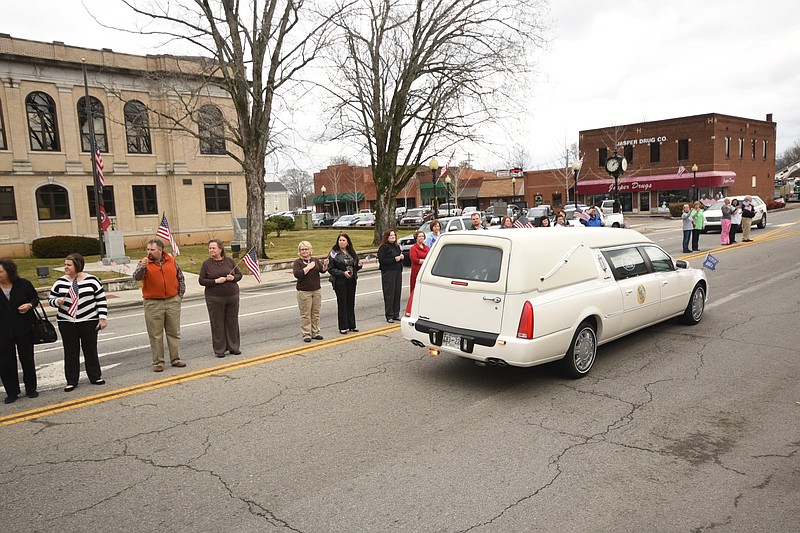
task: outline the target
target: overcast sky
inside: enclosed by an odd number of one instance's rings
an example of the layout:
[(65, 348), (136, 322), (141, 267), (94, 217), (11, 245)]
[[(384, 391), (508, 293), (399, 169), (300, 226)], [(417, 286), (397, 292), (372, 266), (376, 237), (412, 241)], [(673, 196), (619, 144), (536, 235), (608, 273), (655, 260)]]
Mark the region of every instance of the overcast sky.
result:
[[(770, 112), (777, 123), (777, 151), (782, 152), (800, 138), (800, 24), (796, 24), (797, 0), (674, 0), (670, 2), (623, 0), (602, 3), (595, 0), (552, 0), (550, 16), (555, 20), (550, 47), (542, 56), (538, 74), (526, 103), (527, 113), (508, 141), (520, 144), (530, 153), (533, 168), (551, 168), (563, 164), (564, 145), (576, 142), (580, 130), (709, 113), (713, 112), (761, 120)], [(38, 0), (34, 3), (3, 1), (0, 31), (16, 37), (93, 48), (106, 48), (129, 53), (167, 53), (136, 37), (103, 28), (90, 17), (84, 5), (101, 20), (124, 23), (126, 15), (116, 0)], [(307, 150), (293, 163), (311, 173), (327, 165), (327, 158), (339, 152), (325, 146)], [(496, 152), (484, 151), (478, 145), (456, 153), (456, 161), (471, 157), (476, 168), (495, 169), (503, 164)]]

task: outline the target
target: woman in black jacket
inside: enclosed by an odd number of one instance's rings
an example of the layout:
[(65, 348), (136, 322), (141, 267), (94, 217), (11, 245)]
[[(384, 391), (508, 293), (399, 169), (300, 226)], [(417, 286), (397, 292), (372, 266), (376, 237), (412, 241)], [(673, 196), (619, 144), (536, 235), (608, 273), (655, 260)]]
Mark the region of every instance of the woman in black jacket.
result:
[(398, 244), (395, 230), (384, 230), (382, 243), (378, 250), (377, 254), (382, 280), (382, 286), (385, 308), (385, 317), (389, 323), (401, 320), (399, 316), (402, 284), (403, 259), (404, 257)]
[(338, 238), (329, 255), (329, 263), (328, 270), (334, 291), (337, 297), (338, 323), (340, 333), (345, 335), (348, 331), (357, 332), (355, 314), (355, 298), (357, 279), (357, 273), (363, 266), (355, 251), (350, 238), (347, 234), (341, 233)]
[(16, 264), (10, 259), (0, 259), (0, 376), (7, 395), (3, 403), (9, 404), (15, 402), (20, 393), (17, 365), (17, 355), (23, 370), (23, 378), (27, 397), (32, 398), (38, 397), (34, 357), (34, 349), (32, 331), (35, 320), (33, 308), (38, 305), (39, 299), (36, 291), (29, 280), (19, 277)]

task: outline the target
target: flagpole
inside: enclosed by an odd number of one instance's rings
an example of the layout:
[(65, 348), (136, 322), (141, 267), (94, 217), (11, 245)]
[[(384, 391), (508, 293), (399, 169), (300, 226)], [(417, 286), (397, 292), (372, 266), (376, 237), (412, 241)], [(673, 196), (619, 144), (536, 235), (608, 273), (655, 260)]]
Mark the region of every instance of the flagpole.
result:
[[(101, 260), (107, 257), (103, 235), (102, 223), (100, 215), (101, 211), (101, 206), (104, 211), (104, 203), (103, 199), (102, 188), (99, 184), (95, 151), (95, 135), (92, 112), (92, 107), (89, 94), (85, 58), (81, 58), (85, 92), (84, 103), (84, 107), (89, 126), (90, 156), (92, 167), (93, 186), (96, 211), (96, 217), (98, 234), (101, 250)], [(82, 141), (82, 130), (79, 134)]]

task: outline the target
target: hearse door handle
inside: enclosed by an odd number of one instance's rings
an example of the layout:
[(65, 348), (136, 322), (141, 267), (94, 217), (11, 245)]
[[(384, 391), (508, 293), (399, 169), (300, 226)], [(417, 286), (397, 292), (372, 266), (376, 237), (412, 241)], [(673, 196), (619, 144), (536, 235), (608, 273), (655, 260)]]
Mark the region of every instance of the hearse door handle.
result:
[(633, 290), (631, 289), (627, 289), (625, 292), (626, 295), (628, 295), (632, 294)]
[(669, 281), (668, 283), (668, 280), (664, 280), (663, 282), (662, 280), (662, 286), (664, 286), (668, 285)]
[(483, 299), (485, 301), (491, 301), (495, 303), (499, 303), (501, 302), (501, 298), (497, 296), (493, 297), (484, 296)]

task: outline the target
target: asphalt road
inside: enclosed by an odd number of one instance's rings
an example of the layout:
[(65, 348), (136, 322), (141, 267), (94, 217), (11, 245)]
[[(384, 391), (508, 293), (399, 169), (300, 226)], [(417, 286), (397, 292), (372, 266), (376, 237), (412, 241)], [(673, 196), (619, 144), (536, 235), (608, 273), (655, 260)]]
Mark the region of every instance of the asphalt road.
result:
[[(213, 358), (203, 301), (186, 302), (183, 308), (183, 353), (189, 367), (152, 374), (141, 312), (135, 308), (115, 313), (100, 342), (106, 387), (82, 384), (73, 394), (64, 394), (58, 345), (36, 352), (44, 391), (37, 400), (21, 399), (0, 414), (0, 506), (4, 531), (368, 531), (634, 531), (795, 532), (800, 521), (800, 370), (796, 338), (799, 310), (800, 211), (771, 214), (769, 228), (753, 232), (757, 242), (712, 251), (721, 261), (710, 277), (710, 299), (704, 320), (694, 328), (667, 322), (602, 347), (590, 376), (579, 381), (563, 378), (557, 364), (525, 369), (481, 367), (448, 355), (432, 358), (400, 337), (397, 327), (384, 323), (378, 276), (365, 276), (359, 285), (357, 313), (361, 334), (336, 334), (335, 307), (329, 286), (324, 286), (323, 342), (301, 343), (292, 287), (247, 292), (242, 298), (243, 356)], [(650, 236), (671, 252), (680, 255), (680, 231), (672, 227), (654, 227)], [(711, 250), (719, 235), (701, 236), (701, 249)], [(706, 253), (688, 257), (697, 266)]]

